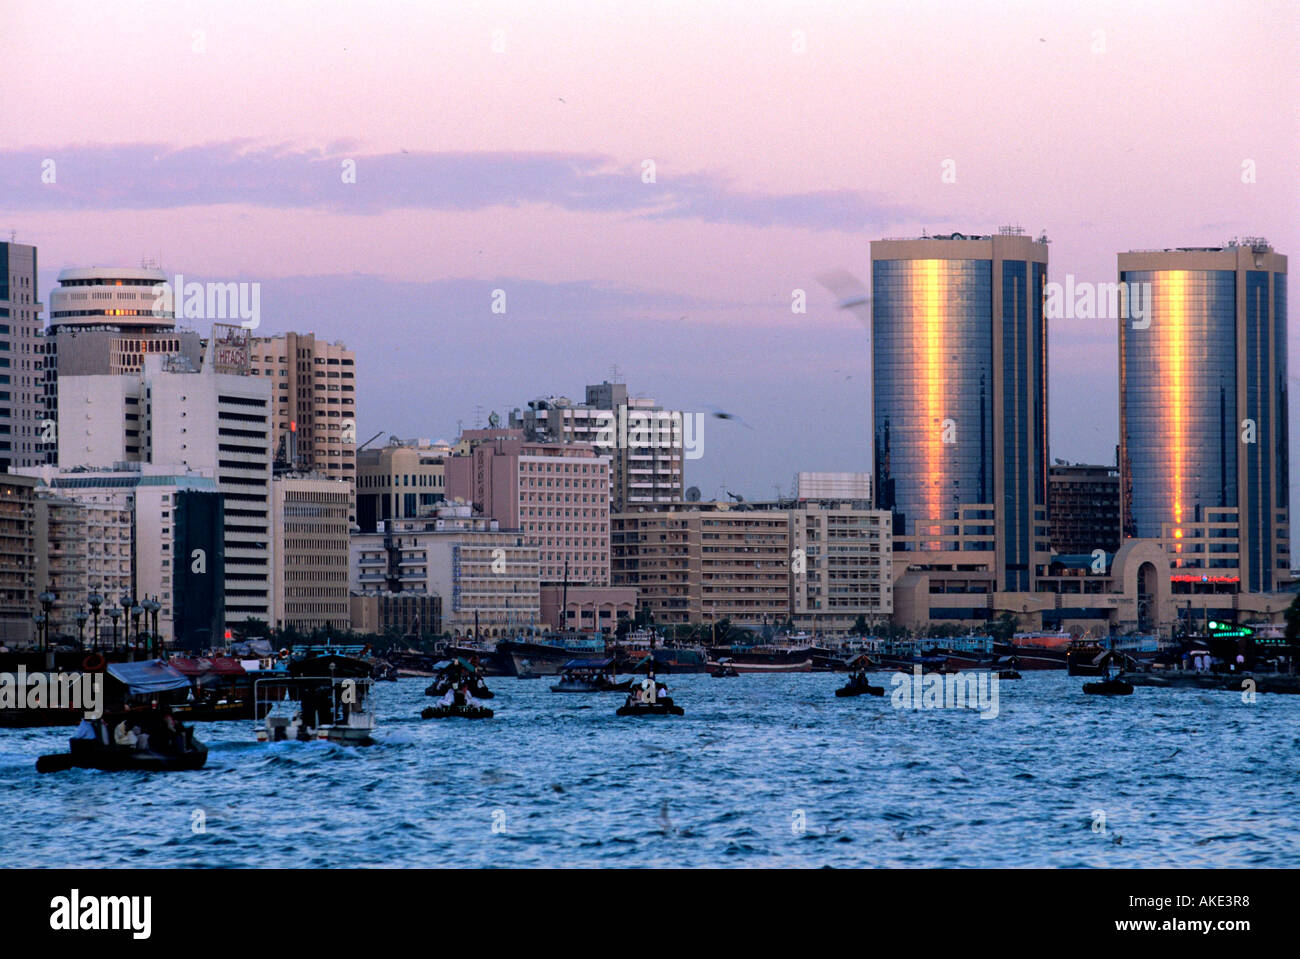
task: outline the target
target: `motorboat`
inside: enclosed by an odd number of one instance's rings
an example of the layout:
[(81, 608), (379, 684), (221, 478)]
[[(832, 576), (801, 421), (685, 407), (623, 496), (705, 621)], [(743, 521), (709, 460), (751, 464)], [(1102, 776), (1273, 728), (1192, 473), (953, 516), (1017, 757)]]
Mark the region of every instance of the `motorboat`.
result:
[(262, 720), (255, 730), (258, 742), (308, 741), (317, 740), (352, 745), (372, 744), (377, 719), (370, 703), (374, 679), (354, 677), (298, 677), (257, 680), (254, 685), (255, 712)]

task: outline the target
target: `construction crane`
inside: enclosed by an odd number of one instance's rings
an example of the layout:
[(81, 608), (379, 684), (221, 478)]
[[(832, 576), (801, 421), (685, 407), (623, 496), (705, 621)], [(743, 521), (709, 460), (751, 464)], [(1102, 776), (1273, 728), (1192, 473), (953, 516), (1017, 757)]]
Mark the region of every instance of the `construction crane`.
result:
[(383, 430), (380, 430), (366, 441), (356, 448), (356, 452), (360, 452), (383, 435)]

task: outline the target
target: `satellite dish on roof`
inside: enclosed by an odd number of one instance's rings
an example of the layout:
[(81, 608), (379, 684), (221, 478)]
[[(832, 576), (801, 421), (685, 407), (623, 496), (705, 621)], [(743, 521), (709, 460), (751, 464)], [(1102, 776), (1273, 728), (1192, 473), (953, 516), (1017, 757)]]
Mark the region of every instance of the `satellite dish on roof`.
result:
[(686, 500), (690, 502), (698, 502), (701, 497), (701, 493), (698, 487), (692, 486), (686, 490)]

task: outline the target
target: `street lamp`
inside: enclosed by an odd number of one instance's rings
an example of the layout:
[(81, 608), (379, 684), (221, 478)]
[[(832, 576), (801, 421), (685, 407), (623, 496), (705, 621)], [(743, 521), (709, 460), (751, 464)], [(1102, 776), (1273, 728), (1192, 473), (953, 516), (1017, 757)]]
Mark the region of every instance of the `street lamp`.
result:
[(139, 605), (145, 612), (147, 625), (151, 616), (152, 622), (150, 632), (150, 639), (154, 654), (157, 655), (159, 649), (158, 632), (158, 612), (160, 609), (160, 605), (154, 598), (148, 598)]
[(137, 648), (141, 643), (140, 633), (140, 618), (143, 612), (142, 607), (138, 602), (131, 607), (130, 612), (135, 634), (135, 641)]
[(42, 619), (43, 627), (43, 637), (42, 646), (43, 650), (48, 651), (49, 647), (48, 635), (49, 633), (49, 622), (51, 609), (53, 604), (57, 598), (55, 594), (47, 591), (39, 594), (38, 599), (41, 605), (44, 615)]
[(119, 597), (118, 602), (121, 608), (121, 613), (123, 624), (123, 642), (124, 648), (129, 648), (130, 642), (130, 610), (134, 602), (133, 598), (125, 590)]
[(39, 612), (33, 615), (33, 621), (37, 629), (38, 645), (43, 646), (44, 642), (45, 628), (47, 616), (43, 613)]
[(78, 647), (80, 651), (84, 652), (84, 629), (89, 616), (85, 609), (79, 609), (75, 615), (75, 619), (78, 627)]
[(99, 617), (101, 605), (104, 603), (104, 598), (99, 592), (92, 592), (88, 598), (88, 603), (92, 610), (94, 622), (93, 627), (93, 647), (97, 652), (100, 642)]
[(115, 604), (109, 607), (108, 614), (112, 622), (113, 650), (116, 651), (118, 644), (118, 620), (121, 615), (121, 611)]

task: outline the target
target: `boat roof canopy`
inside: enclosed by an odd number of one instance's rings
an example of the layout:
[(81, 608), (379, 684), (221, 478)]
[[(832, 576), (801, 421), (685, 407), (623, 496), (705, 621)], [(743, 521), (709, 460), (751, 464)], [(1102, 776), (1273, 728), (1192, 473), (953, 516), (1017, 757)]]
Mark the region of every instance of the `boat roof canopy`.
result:
[(195, 676), (209, 674), (232, 676), (237, 675), (244, 675), (246, 672), (239, 660), (230, 657), (190, 658), (173, 657), (168, 664), (185, 676)]
[(107, 672), (126, 686), (131, 695), (144, 695), (173, 690), (190, 688), (190, 682), (182, 673), (160, 660), (149, 660), (137, 662), (113, 663), (107, 666)]
[(573, 659), (564, 663), (562, 669), (602, 669), (614, 664), (614, 659), (610, 658), (603, 659)]

